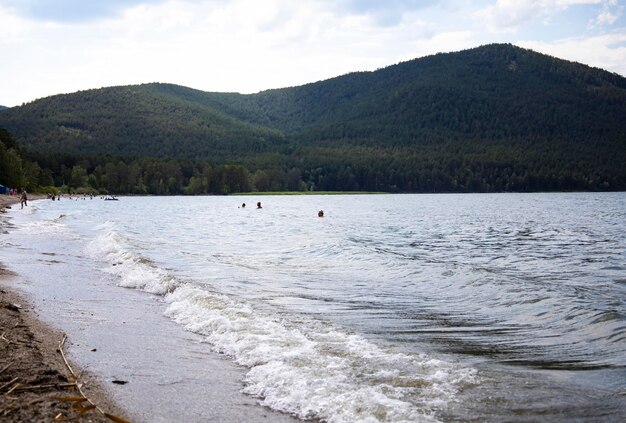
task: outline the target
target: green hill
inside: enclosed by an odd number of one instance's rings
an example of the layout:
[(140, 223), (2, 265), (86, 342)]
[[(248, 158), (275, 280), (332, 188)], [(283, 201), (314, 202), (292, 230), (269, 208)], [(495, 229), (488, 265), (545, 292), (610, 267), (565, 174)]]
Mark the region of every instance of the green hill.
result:
[(211, 158), (222, 162), (235, 159), (231, 151), (244, 150), (258, 151), (268, 144), (282, 140), (280, 132), (274, 129), (264, 128), (229, 116), (218, 110), (163, 92), (155, 85), (141, 85), (83, 91), (68, 95), (58, 95), (42, 99), (4, 112), (0, 118), (0, 125), (11, 131), (21, 142), (24, 147), (41, 152), (59, 152), (89, 154), (107, 154), (115, 156), (193, 157), (205, 159), (211, 152)]
[[(626, 77), (508, 45), (495, 44), (458, 52), (424, 57), (374, 71), (354, 73), (298, 87), (270, 90), (250, 95), (204, 92), (170, 84), (153, 84), (106, 88), (50, 97), (0, 111), (0, 126), (9, 130), (26, 150), (41, 155), (64, 153), (90, 159), (85, 165), (92, 172), (104, 156), (123, 159), (127, 163), (144, 158), (191, 160), (214, 166), (236, 163), (243, 166), (253, 190), (264, 171), (274, 188), (287, 188), (289, 175), (297, 175), (302, 183), (288, 186), (330, 190), (437, 191), (626, 190)], [(181, 185), (186, 186), (199, 168), (183, 173)]]

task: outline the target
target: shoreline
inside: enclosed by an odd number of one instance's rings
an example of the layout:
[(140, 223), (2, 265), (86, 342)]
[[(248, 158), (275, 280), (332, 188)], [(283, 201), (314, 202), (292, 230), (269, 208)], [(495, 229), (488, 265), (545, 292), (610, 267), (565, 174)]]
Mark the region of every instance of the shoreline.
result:
[[(0, 277), (0, 316), (6, 316), (8, 323), (0, 320), (0, 334), (8, 327), (24, 328), (29, 334), (14, 346), (34, 357), (23, 360), (34, 384), (46, 377), (56, 377), (45, 384), (52, 386), (47, 395), (31, 390), (32, 400), (22, 394), (9, 404), (3, 394), (9, 389), (0, 389), (0, 421), (53, 421), (58, 415), (63, 420), (98, 422), (143, 421), (147, 422), (194, 421), (265, 423), (295, 423), (301, 420), (290, 414), (271, 409), (261, 404), (258, 397), (243, 393), (246, 369), (212, 350), (198, 334), (188, 331), (163, 314), (163, 300), (138, 290), (125, 290), (107, 277), (90, 279), (91, 270), (69, 257), (62, 260), (52, 259), (54, 247), (45, 236), (35, 242), (27, 254), (7, 244), (7, 253), (3, 258), (6, 277)], [(87, 402), (75, 401), (80, 392), (60, 389), (73, 382), (71, 374), (57, 350), (66, 333), (65, 354), (73, 359), (71, 364), (87, 397), (105, 412), (114, 415), (113, 420), (92, 409)], [(21, 374), (9, 375), (1, 370), (11, 361), (17, 361), (15, 351), (0, 349), (0, 374), (0, 387)], [(0, 195), (0, 207), (8, 204), (19, 207), (19, 198)], [(10, 304), (18, 302), (22, 306), (13, 316)], [(7, 221), (0, 216), (0, 232), (5, 231)], [(16, 315), (25, 320), (15, 326)], [(38, 360), (39, 367), (29, 364)], [(32, 196), (33, 200), (47, 198)]]
[[(0, 387), (0, 420), (10, 422), (68, 420), (98, 422), (125, 421), (125, 413), (110, 398), (110, 394), (94, 376), (80, 369), (73, 363), (65, 361), (65, 356), (60, 351), (63, 347), (65, 335), (62, 331), (43, 322), (27, 296), (14, 286), (14, 280), (20, 276), (4, 268), (4, 263), (0, 263)], [(19, 204), (19, 196), (0, 195), (0, 212), (4, 213), (6, 208)], [(28, 201), (45, 198), (43, 195), (31, 195)]]

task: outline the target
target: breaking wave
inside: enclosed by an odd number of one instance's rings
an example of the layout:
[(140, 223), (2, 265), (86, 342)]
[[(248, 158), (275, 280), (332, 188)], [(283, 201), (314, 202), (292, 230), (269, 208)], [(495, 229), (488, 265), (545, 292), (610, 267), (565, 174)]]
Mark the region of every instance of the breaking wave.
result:
[(437, 422), (437, 413), (454, 400), (457, 392), (467, 386), (478, 383), (477, 371), (421, 354), (399, 352), (325, 321), (258, 308), (253, 304), (219, 292), (208, 286), (189, 281), (181, 281), (139, 253), (140, 249), (132, 240), (119, 234), (113, 223), (108, 222), (96, 228), (100, 235), (88, 245), (87, 252), (91, 257), (106, 262), (105, 271), (118, 277), (120, 286), (137, 289), (163, 296), (168, 304), (165, 314), (188, 330), (204, 336), (214, 351), (226, 355), (247, 369), (244, 392), (260, 399), (262, 405), (306, 419), (319, 419), (330, 422)]

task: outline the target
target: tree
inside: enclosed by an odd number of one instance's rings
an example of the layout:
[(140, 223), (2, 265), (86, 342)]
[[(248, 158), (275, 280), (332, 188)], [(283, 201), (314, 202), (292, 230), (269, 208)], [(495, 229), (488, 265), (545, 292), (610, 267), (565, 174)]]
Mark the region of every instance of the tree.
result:
[(0, 181), (3, 185), (16, 188), (25, 185), (25, 181), (21, 158), (18, 152), (14, 148), (6, 149), (5, 145), (0, 144)]
[(73, 188), (88, 187), (88, 176), (86, 170), (82, 166), (78, 165), (72, 168), (71, 172), (71, 176), (69, 185)]

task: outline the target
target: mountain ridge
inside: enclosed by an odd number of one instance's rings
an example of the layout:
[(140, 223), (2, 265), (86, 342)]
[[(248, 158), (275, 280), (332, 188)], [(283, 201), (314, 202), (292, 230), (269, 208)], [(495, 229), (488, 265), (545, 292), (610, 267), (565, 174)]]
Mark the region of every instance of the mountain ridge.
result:
[[(439, 178), (448, 191), (457, 189), (472, 190), (468, 181), (476, 172), (487, 173), (477, 178), (486, 181), (472, 186), (489, 186), (488, 190), (506, 190), (507, 185), (496, 180), (534, 172), (544, 181), (535, 188), (560, 189), (624, 189), (626, 177), (618, 162), (626, 157), (626, 106), (626, 77), (506, 44), (493, 44), (453, 53), (441, 53), (392, 65), (373, 71), (351, 73), (299, 86), (267, 90), (252, 94), (206, 92), (172, 84), (155, 83), (89, 90), (54, 96), (0, 111), (0, 125), (11, 131), (25, 149), (45, 154), (62, 153), (95, 156), (108, 155), (123, 158), (151, 157), (181, 160), (195, 159), (215, 164), (240, 163), (252, 172), (261, 169), (299, 170), (333, 175), (327, 179), (342, 180), (342, 173), (359, 182), (347, 185), (337, 182), (332, 186), (354, 189), (424, 190), (423, 175), (428, 174), (427, 180)], [(357, 176), (355, 169), (378, 168), (390, 165), (399, 177), (384, 169), (384, 184), (368, 182), (367, 169)], [(579, 182), (570, 184), (558, 182), (571, 179)]]

